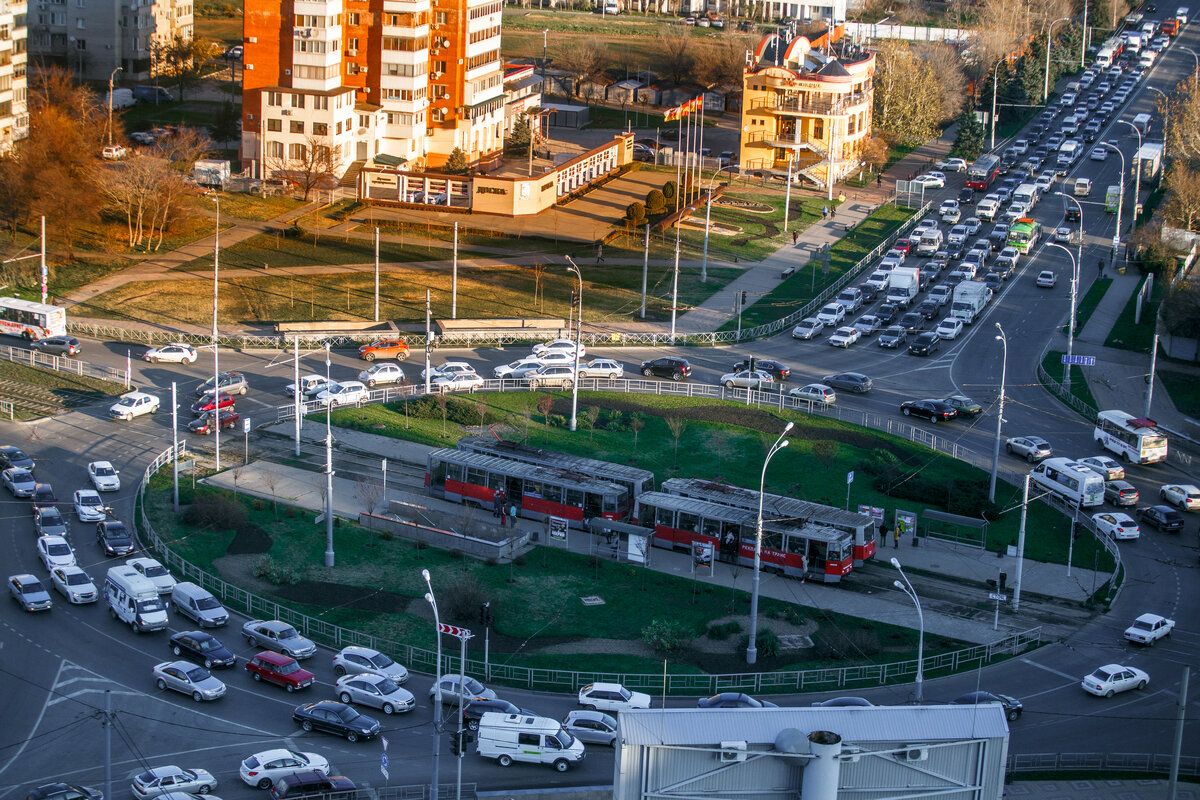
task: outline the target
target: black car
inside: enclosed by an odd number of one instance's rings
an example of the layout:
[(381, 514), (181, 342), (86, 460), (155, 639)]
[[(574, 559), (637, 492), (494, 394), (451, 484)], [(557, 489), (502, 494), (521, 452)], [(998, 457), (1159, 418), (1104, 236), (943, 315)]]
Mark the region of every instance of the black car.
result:
[(687, 360), (676, 357), (664, 357), (647, 361), (642, 363), (640, 370), (643, 375), (649, 377), (662, 377), (677, 381), (690, 377), (692, 368)]
[(1157, 505), (1146, 508), (1138, 508), (1136, 512), (1138, 520), (1157, 529), (1161, 532), (1180, 532), (1183, 528), (1185, 523), (1183, 515), (1178, 511), (1166, 505)]
[(879, 318), (882, 325), (889, 325), (896, 319), (899, 313), (899, 307), (895, 304), (886, 302), (881, 304), (879, 308), (875, 311), (875, 316)]
[(1080, 209), (1072, 203), (1066, 211), (1065, 220), (1069, 222), (1074, 221), (1080, 221)]
[(880, 347), (894, 349), (905, 343), (907, 336), (907, 331), (902, 327), (898, 325), (894, 325), (888, 327), (880, 333), (878, 340)]
[(767, 701), (760, 701), (742, 692), (724, 692), (705, 698), (698, 699), (698, 708), (748, 708), (752, 709), (765, 708), (778, 708), (777, 704)]
[(97, 524), (97, 540), (107, 557), (127, 556), (134, 551), (133, 541), (123, 523), (119, 520), (108, 519)]
[(523, 709), (508, 701), (498, 698), (490, 699), (478, 698), (472, 700), (465, 705), (462, 712), (463, 724), (468, 730), (478, 730), (480, 719), (484, 713), (499, 713), (507, 715), (516, 714), (531, 716), (540, 716), (535, 712)]
[(732, 371), (737, 372), (751, 369), (764, 371), (771, 375), (774, 380), (779, 381), (787, 381), (790, 374), (790, 368), (783, 364), (777, 361), (765, 359), (746, 359), (739, 362), (733, 366)]
[(57, 504), (57, 498), (50, 483), (36, 483), (32, 498), (33, 508), (52, 507)]
[(906, 329), (910, 333), (916, 332), (925, 328), (925, 318), (920, 314), (916, 312), (908, 312), (901, 317), (898, 324)]
[(980, 414), (983, 409), (981, 405), (967, 396), (959, 395), (953, 395), (942, 399), (942, 402), (946, 403), (956, 410), (959, 415), (976, 416)]
[(911, 354), (921, 356), (929, 356), (939, 348), (940, 342), (939, 336), (934, 332), (925, 332), (918, 335), (913, 341), (909, 343), (908, 349)]
[(993, 252), (1001, 249), (1006, 245), (1008, 233), (1006, 226), (1003, 230), (998, 228), (989, 233), (988, 238), (990, 249)]
[(1023, 704), (1015, 698), (1008, 695), (993, 693), (985, 691), (978, 691), (965, 694), (953, 700), (950, 704), (963, 705), (998, 704), (1004, 708), (1006, 717), (1009, 722), (1016, 721), (1021, 715), (1023, 711)]
[(872, 302), (877, 298), (879, 290), (873, 285), (868, 283), (863, 283), (856, 286), (862, 294), (865, 302), (867, 303)]
[(837, 374), (824, 376), (819, 382), (835, 389), (841, 389), (856, 393), (865, 393), (871, 390), (874, 384), (868, 376), (855, 372), (845, 372)]
[(237, 656), (217, 639), (209, 634), (201, 631), (185, 631), (171, 635), (168, 645), (175, 656), (185, 658), (201, 664), (207, 669), (235, 667), (237, 660)]
[(374, 719), (361, 714), (350, 706), (336, 701), (323, 700), (297, 706), (293, 712), (293, 718), (306, 732), (316, 730), (342, 736), (351, 742), (373, 738), (381, 731), (380, 723)]
[(974, 205), (976, 194), (974, 190), (970, 188), (963, 188), (958, 194), (957, 198), (961, 206), (962, 205)]
[(13, 467), (17, 467), (33, 471), (35, 467), (34, 461), (26, 453), (16, 446), (7, 445), (5, 446), (0, 446), (0, 470)]
[(960, 260), (965, 252), (965, 242), (953, 242), (946, 245), (946, 252), (951, 260)]
[(936, 301), (930, 300), (925, 300), (917, 307), (916, 312), (920, 314), (927, 320), (933, 320), (940, 312), (940, 306)]
[(104, 796), (102, 792), (96, 789), (75, 784), (63, 783), (50, 783), (38, 787), (30, 791), (26, 796), (26, 800), (102, 800)]
[(926, 419), (934, 423), (953, 419), (957, 414), (954, 408), (939, 400), (921, 400), (917, 401), (905, 401), (900, 406), (901, 412), (906, 416), (915, 416)]

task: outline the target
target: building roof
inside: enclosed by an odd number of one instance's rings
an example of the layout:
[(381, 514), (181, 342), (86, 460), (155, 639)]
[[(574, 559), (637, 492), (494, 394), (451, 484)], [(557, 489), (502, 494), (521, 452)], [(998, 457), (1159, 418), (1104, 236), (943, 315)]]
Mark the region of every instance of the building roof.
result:
[(816, 71), (818, 75), (830, 77), (845, 77), (851, 75), (837, 60), (830, 60), (823, 66)]
[(838, 733), (845, 744), (890, 742), (911, 743), (950, 741), (973, 738), (998, 738), (1007, 736), (1008, 728), (1003, 708), (997, 704), (982, 705), (892, 706), (823, 708), (819, 707), (795, 707), (754, 709), (655, 709), (622, 711), (619, 717), (620, 739), (628, 745), (639, 746), (668, 745), (715, 746), (724, 741), (745, 741), (749, 744), (773, 748), (777, 736), (783, 729), (794, 728), (806, 733), (821, 730)]

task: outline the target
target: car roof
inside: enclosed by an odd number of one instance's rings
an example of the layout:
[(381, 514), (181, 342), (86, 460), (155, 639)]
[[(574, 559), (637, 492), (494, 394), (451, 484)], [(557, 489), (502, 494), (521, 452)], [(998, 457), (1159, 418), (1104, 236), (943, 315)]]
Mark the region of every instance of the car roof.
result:
[(343, 648), (337, 655), (350, 654), (354, 654), (366, 656), (369, 656), (381, 654), (381, 652), (377, 650), (363, 646), (355, 645), (350, 645)]
[(616, 683), (606, 683), (596, 682), (584, 687), (583, 691), (597, 690), (612, 691), (616, 691), (624, 689), (623, 685)]
[(277, 665), (282, 665), (295, 660), (292, 657), (271, 651), (263, 651), (256, 654), (252, 657)]

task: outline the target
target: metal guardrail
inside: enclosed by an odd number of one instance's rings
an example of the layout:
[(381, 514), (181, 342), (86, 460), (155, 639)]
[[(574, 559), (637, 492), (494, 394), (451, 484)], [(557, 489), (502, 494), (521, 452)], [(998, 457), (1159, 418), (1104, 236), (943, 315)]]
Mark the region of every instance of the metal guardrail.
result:
[(0, 414), (7, 414), (11, 422), (15, 417), (15, 409), (12, 402), (5, 400), (0, 400)]
[[(1007, 761), (1007, 773), (1069, 771), (1106, 771), (1141, 772), (1153, 774), (1168, 775), (1170, 771), (1172, 756), (1168, 754), (1116, 753), (1044, 753), (1040, 754), (1010, 754)], [(1178, 774), (1186, 776), (1200, 776), (1200, 756), (1181, 756)]]
[(1097, 417), (1097, 410), (1073, 395), (1065, 385), (1051, 377), (1046, 371), (1039, 360), (1037, 368), (1037, 375), (1039, 382), (1054, 396), (1090, 422), (1094, 423)]
[(122, 370), (93, 364), (68, 357), (45, 354), (34, 350), (0, 345), (0, 359), (29, 366), (45, 368), (51, 370), (120, 383), (128, 386), (126, 373)]
[[(633, 689), (644, 689), (676, 695), (702, 696), (730, 690), (773, 693), (813, 691), (864, 685), (880, 685), (917, 674), (917, 660), (836, 668), (779, 672), (708, 675), (639, 674), (540, 669), (493, 663), (467, 658), (464, 669), (469, 674), (482, 676), (487, 680), (543, 690), (573, 692), (592, 682), (619, 682)], [(385, 652), (415, 670), (434, 674), (437, 653), (342, 627), (302, 613), (224, 581), (185, 560), (160, 537), (145, 514), (145, 490), (151, 478), (177, 455), (171, 447), (159, 454), (144, 471), (135, 496), (135, 518), (143, 541), (179, 579), (198, 583), (228, 605), (252, 617), (284, 620), (308, 636), (336, 648), (357, 644)], [(997, 642), (924, 657), (924, 672), (976, 668), (1004, 656), (1019, 654), (1041, 644), (1041, 627), (1007, 635)], [(443, 656), (443, 673), (459, 671), (458, 658), (448, 654)], [(186, 444), (179, 445), (179, 457), (186, 453)]]
[[(657, 332), (635, 333), (582, 333), (581, 339), (586, 346), (711, 346), (749, 341), (778, 333), (813, 313), (839, 292), (905, 233), (931, 208), (933, 202), (927, 202), (879, 245), (842, 274), (839, 279), (798, 310), (772, 322), (744, 329), (740, 335), (734, 330), (671, 335)], [(120, 326), (68, 321), (67, 328), (73, 335), (102, 340), (120, 341), (152, 346), (175, 342), (204, 346), (212, 346), (212, 336), (165, 330), (128, 329)], [(288, 349), (297, 337), (305, 345), (353, 346), (379, 338), (379, 331), (354, 334), (291, 333), (272, 335), (220, 335), (217, 340), (221, 346), (236, 349)], [(453, 332), (434, 336), (433, 346), (447, 348), (494, 346), (543, 341), (545, 334), (532, 331), (527, 334), (478, 332)], [(425, 335), (399, 336), (414, 350), (425, 348)]]

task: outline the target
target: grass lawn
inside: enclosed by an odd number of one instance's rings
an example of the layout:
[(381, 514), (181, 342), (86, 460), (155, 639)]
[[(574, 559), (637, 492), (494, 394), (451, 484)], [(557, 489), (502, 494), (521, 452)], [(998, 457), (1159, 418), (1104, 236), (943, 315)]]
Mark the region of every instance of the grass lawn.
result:
[[(865, 466), (880, 451), (892, 452), (901, 471), (928, 481), (932, 493), (918, 499), (888, 497), (870, 477), (855, 482), (850, 502), (917, 511), (927, 508), (944, 510), (947, 499), (965, 493), (972, 482), (986, 482), (988, 475), (951, 458), (897, 438), (835, 420), (792, 412), (779, 413), (722, 401), (680, 397), (580, 392), (580, 418), (586, 428), (588, 406), (600, 408), (598, 428), (588, 434), (572, 434), (562, 425), (570, 407), (570, 396), (556, 394), (549, 427), (534, 405), (545, 393), (482, 394), (470, 399), (451, 397), (446, 422), (434, 404), (404, 404), (335, 410), (333, 419), (340, 426), (451, 448), (467, 431), (453, 420), (477, 427), (482, 409), (485, 424), (506, 424), (509, 438), (526, 439), (530, 444), (652, 470), (659, 481), (668, 477), (703, 477), (744, 486), (757, 486), (764, 454), (786, 420), (795, 421), (791, 446), (773, 460), (767, 483), (769, 491), (839, 507), (845, 503), (845, 472), (856, 470), (866, 478)], [(1029, 508), (1027, 554), (1038, 560), (1063, 563), (1066, 519), (1048, 507), (1036, 503)], [(1015, 543), (1019, 521), (1017, 513), (1001, 515), (989, 528), (988, 550), (998, 550)], [(1002, 483), (997, 493), (998, 508), (1019, 506), (1019, 489)], [(1077, 541), (1077, 564), (1091, 567), (1094, 542)], [(672, 415), (688, 421), (677, 447), (666, 421)], [(635, 436), (629, 426), (633, 413), (641, 414), (645, 427)]]
[[(239, 219), (259, 221), (270, 220), (305, 204), (302, 200), (286, 197), (260, 197), (256, 195), (241, 193), (219, 192), (221, 217), (231, 217)], [(215, 208), (212, 198), (199, 194), (189, 199), (195, 207), (211, 211)]]
[[(49, 274), (48, 291), (51, 297), (62, 297), (81, 286), (104, 277), (135, 263), (133, 259), (117, 257), (79, 256), (74, 261), (56, 264), (57, 258), (48, 255)], [(40, 278), (40, 269), (35, 258), (8, 266), (14, 276), (8, 290), (24, 299), (41, 302)]]
[(7, 361), (0, 361), (0, 378), (33, 384), (45, 389), (54, 390), (65, 390), (97, 399), (121, 394), (126, 391), (124, 385), (100, 379), (75, 375), (70, 373), (29, 366)]
[[(226, 323), (255, 323), (300, 320), (372, 319), (374, 303), (374, 278), (372, 270), (326, 274), (277, 274), (275, 260), (263, 276), (222, 280), (220, 319)], [(540, 283), (533, 268), (504, 265), (483, 267), (462, 265), (458, 272), (458, 314), (460, 318), (534, 317), (567, 318), (575, 279), (563, 270), (547, 270), (540, 281), (542, 300), (534, 302), (535, 286)], [(211, 282), (191, 279), (172, 283), (168, 294), (162, 281), (132, 282), (90, 299), (88, 315), (127, 320), (168, 320), (199, 324), (211, 319)], [(380, 273), (380, 318), (404, 321), (423, 321), (426, 287), (432, 291), (433, 317), (450, 316), (452, 275), (449, 269), (415, 268)], [(602, 269), (585, 270), (585, 319), (594, 322), (635, 318), (640, 301), (641, 265), (612, 265)], [(697, 305), (741, 273), (735, 268), (709, 267), (707, 284), (699, 281), (699, 267), (681, 268), (679, 291), (681, 305)], [(647, 320), (668, 320), (670, 313), (670, 269), (658, 267), (651, 275)], [(316, 250), (315, 258), (336, 265), (340, 246)], [(244, 248), (240, 258), (228, 258), (228, 251), (222, 251), (222, 267), (247, 266)], [(370, 257), (360, 252), (345, 261), (370, 262)]]
[(1143, 306), (1140, 323), (1135, 323), (1135, 319), (1138, 297), (1146, 280), (1144, 276), (1139, 283), (1139, 289), (1133, 293), (1122, 311), (1105, 341), (1105, 346), (1142, 353), (1149, 354), (1154, 341), (1155, 321), (1162, 291), (1160, 282), (1156, 280), (1148, 302)]
[(864, 168), (861, 177), (857, 176), (845, 181), (846, 186), (860, 188), (872, 185), (876, 180), (877, 176), (883, 173), (918, 147), (920, 145), (913, 143), (897, 143), (889, 148), (887, 161), (879, 172)]
[[(820, 259), (813, 258), (806, 267), (790, 277), (743, 312), (742, 325), (748, 327), (779, 319), (810, 300), (838, 279), (912, 216), (913, 210), (888, 204), (878, 209), (832, 246), (828, 273), (817, 267), (821, 264)], [(724, 329), (736, 326), (734, 322), (725, 324)]]
[[(1095, 280), (1082, 299), (1078, 301), (1076, 311), (1076, 325), (1075, 329), (1076, 337), (1083, 330), (1088, 320), (1099, 304), (1112, 283), (1113, 278), (1104, 278)], [(1062, 331), (1066, 332), (1068, 328), (1064, 327)]]
[[(1070, 374), (1071, 380), (1070, 391), (1072, 396), (1093, 409), (1098, 410), (1097, 402), (1087, 382), (1083, 367), (1072, 364)], [(1061, 359), (1066, 353), (1062, 351), (1048, 351), (1043, 360), (1042, 366), (1050, 377), (1061, 383), (1064, 378), (1063, 365)]]
[(1163, 383), (1173, 403), (1178, 411), (1190, 417), (1200, 417), (1200, 382), (1194, 374), (1186, 373), (1163, 369), (1157, 369), (1156, 374)]

